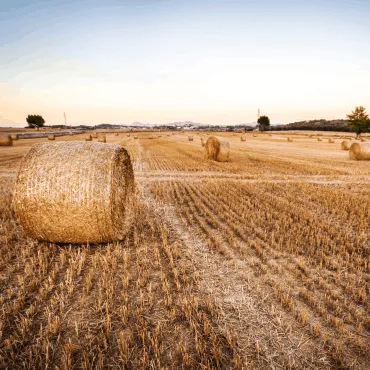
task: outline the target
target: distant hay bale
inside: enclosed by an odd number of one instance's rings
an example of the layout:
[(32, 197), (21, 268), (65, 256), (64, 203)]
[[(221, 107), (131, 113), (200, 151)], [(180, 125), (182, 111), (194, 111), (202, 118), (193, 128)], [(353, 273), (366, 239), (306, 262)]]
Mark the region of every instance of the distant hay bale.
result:
[(93, 134), (93, 138), (98, 138), (98, 135), (95, 131)]
[(128, 136), (126, 137), (130, 137), (130, 133), (126, 135)]
[(317, 141), (321, 141), (323, 140), (319, 137), (318, 136)]
[(292, 140), (289, 136), (287, 139), (288, 142), (293, 142), (293, 138)]
[(106, 143), (106, 137), (107, 136), (103, 135), (98, 138), (98, 142), (102, 143)]
[(53, 134), (49, 135), (48, 136), (48, 140), (55, 140), (55, 135), (51, 135)]
[(188, 136), (188, 141), (193, 141), (193, 136)]
[(243, 143), (244, 142), (246, 141), (246, 137), (245, 136), (241, 136), (240, 139)]
[(334, 143), (335, 142), (334, 139), (330, 138), (328, 139), (328, 143)]
[(5, 135), (7, 136), (0, 136), (0, 146), (11, 146), (13, 145), (13, 141), (10, 135)]
[(255, 134), (253, 134), (253, 137), (257, 137), (257, 135)]
[(73, 133), (71, 132), (69, 132), (69, 136), (73, 136)]
[(123, 239), (131, 224), (133, 215), (134, 189), (134, 176), (130, 158), (126, 150), (122, 146), (110, 144), (103, 144), (95, 142), (61, 141), (53, 143), (46, 142), (37, 144), (31, 148), (22, 161), (15, 185), (13, 200), (13, 207), (18, 218), (27, 234), (35, 239), (53, 242), (68, 243), (99, 243)]
[(85, 137), (85, 141), (92, 141), (92, 135), (86, 135)]
[(343, 141), (342, 141), (341, 145), (341, 149), (344, 150), (349, 150), (350, 148), (350, 142), (346, 140), (345, 140)]
[(271, 134), (267, 134), (271, 137), (273, 135)]
[(18, 134), (11, 134), (10, 136), (13, 141), (16, 140), (20, 139), (19, 138)]
[(149, 139), (154, 139), (154, 137), (153, 136), (149, 136)]
[(365, 138), (361, 138), (360, 142), (361, 141), (362, 142), (366, 142), (366, 139)]
[(134, 136), (134, 139), (138, 139), (138, 136)]
[(210, 136), (207, 140), (205, 144), (206, 154), (206, 158), (209, 159), (221, 162), (225, 162), (229, 159), (230, 151), (230, 147), (229, 142), (228, 142), (224, 140), (220, 140), (214, 136)]
[(115, 132), (115, 136), (118, 136), (120, 134), (116, 133)]
[(349, 158), (352, 160), (370, 160), (370, 145), (368, 144), (353, 143), (350, 147), (349, 152)]

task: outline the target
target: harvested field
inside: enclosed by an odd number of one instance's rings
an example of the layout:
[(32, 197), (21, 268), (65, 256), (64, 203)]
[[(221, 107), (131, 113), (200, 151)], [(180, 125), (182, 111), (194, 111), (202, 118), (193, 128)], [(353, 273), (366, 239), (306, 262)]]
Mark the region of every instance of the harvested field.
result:
[[(351, 161), (348, 152), (330, 143), (329, 139), (340, 138), (340, 133), (325, 133), (318, 142), (314, 132), (295, 133), (292, 143), (287, 140), (293, 133), (243, 134), (245, 141), (231, 133), (216, 133), (230, 144), (229, 162), (205, 160), (204, 149), (198, 141), (190, 142), (186, 133), (164, 134), (151, 141), (151, 132), (138, 132), (131, 137), (105, 133), (108, 142), (123, 145), (131, 155), (137, 186), (137, 211), (131, 229), (123, 241), (98, 245), (59, 245), (28, 239), (15, 219), (11, 206), (11, 195), (21, 159), (35, 142), (48, 142), (47, 138), (16, 140), (11, 147), (0, 147), (0, 367), (12, 369), (37, 368), (91, 369), (95, 368), (236, 369), (370, 369), (370, 161)], [(85, 140), (86, 133), (72, 136), (56, 137), (55, 141)]]

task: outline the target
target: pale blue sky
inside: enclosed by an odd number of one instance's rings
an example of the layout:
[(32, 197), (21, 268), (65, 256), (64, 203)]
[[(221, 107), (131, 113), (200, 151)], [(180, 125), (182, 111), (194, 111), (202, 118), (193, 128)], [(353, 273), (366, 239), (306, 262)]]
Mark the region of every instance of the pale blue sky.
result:
[(281, 1), (277, 0), (243, 1), (239, 0), (137, 1), (52, 1), (0, 0), (0, 124), (24, 123), (24, 117), (31, 113), (43, 114), (48, 124), (62, 123), (65, 110), (70, 123), (130, 123), (135, 120), (156, 123), (184, 120), (220, 124), (231, 124), (255, 121), (258, 107), (271, 117), (272, 123), (319, 118), (342, 118), (357, 105), (363, 105), (370, 110), (370, 21), (370, 0)]

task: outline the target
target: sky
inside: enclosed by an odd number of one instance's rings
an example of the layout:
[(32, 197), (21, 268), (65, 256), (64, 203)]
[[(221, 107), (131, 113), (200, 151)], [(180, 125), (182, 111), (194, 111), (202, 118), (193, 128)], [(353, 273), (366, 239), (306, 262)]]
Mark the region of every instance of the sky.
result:
[(0, 0), (0, 126), (25, 126), (27, 114), (41, 114), (49, 125), (64, 123), (63, 113), (66, 111), (68, 124), (129, 124), (135, 121), (161, 123), (187, 120), (209, 124), (238, 124), (256, 121), (258, 108), (275, 123), (280, 123), (323, 118), (329, 119), (344, 118), (358, 105), (364, 105), (370, 112), (370, 0), (131, 0)]

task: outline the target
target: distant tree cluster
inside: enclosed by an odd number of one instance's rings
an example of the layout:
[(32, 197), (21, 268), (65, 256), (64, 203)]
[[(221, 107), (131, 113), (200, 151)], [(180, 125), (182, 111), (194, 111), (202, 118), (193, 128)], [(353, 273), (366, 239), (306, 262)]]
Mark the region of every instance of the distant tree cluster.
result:
[(28, 115), (26, 119), (27, 123), (28, 123), (29, 127), (34, 128), (43, 127), (45, 122), (45, 121), (41, 115)]
[(370, 128), (370, 121), (369, 116), (365, 111), (366, 109), (362, 106), (357, 106), (353, 112), (352, 110), (352, 113), (347, 115), (349, 122), (348, 124), (351, 129), (356, 133), (356, 137), (358, 137), (364, 132), (368, 132)]
[(259, 117), (257, 123), (258, 123), (258, 127), (260, 131), (265, 131), (269, 129), (270, 125), (270, 120), (268, 116), (267, 116), (264, 115)]

